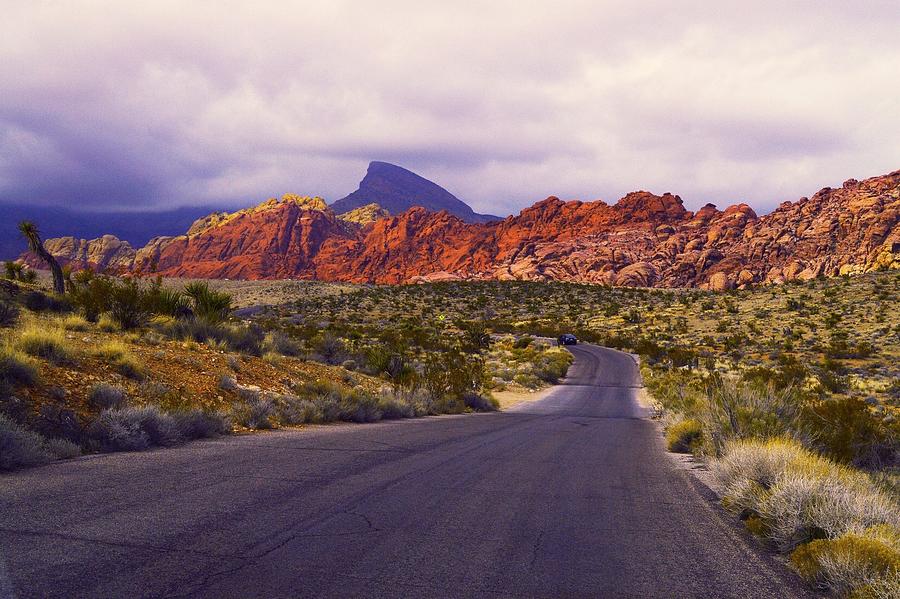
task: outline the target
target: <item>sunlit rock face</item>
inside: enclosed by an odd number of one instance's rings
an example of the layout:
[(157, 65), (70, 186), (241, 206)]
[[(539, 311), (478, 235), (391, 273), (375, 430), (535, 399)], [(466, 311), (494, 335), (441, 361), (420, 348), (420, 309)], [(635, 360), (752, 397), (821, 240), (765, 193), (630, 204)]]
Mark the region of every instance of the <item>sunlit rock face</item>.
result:
[(184, 236), (156, 238), (138, 251), (110, 235), (89, 241), (66, 238), (47, 240), (48, 250), (73, 265), (157, 273), (169, 276), (259, 279), (289, 278), (397, 284), (441, 280), (478, 279), (560, 280), (645, 287), (697, 287), (722, 290), (751, 285), (900, 268), (900, 171), (862, 181), (849, 180), (839, 189), (824, 188), (810, 198), (785, 203), (761, 218), (744, 203), (721, 210), (710, 204), (693, 213), (685, 209), (679, 196), (635, 191), (611, 206), (603, 202), (562, 201), (553, 196), (501, 221), (472, 224), (447, 211), (436, 212), (417, 205), (393, 216), (371, 205), (339, 216), (319, 198), (287, 195), (235, 213), (216, 213), (197, 221)]

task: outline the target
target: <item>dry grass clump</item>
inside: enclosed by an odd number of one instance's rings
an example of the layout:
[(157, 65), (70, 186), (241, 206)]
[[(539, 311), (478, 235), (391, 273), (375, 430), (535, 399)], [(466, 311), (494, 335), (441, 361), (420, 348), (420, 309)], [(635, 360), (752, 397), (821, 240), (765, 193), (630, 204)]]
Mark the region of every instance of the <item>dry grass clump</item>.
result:
[(683, 419), (667, 427), (666, 434), (666, 441), (668, 450), (673, 452), (684, 453), (690, 453), (694, 451), (702, 440), (703, 434), (703, 424), (699, 421), (695, 419)]
[(10, 345), (0, 346), (0, 386), (30, 386), (35, 384), (38, 378), (37, 369), (32, 359), (28, 357), (25, 353)]
[(101, 314), (97, 322), (97, 327), (100, 331), (108, 333), (118, 332), (119, 326), (115, 320), (111, 316), (107, 314)]
[(59, 364), (71, 361), (73, 352), (70, 342), (66, 339), (63, 331), (59, 328), (43, 326), (35, 322), (27, 323), (19, 332), (15, 344), (16, 348), (32, 356), (42, 358), (54, 363)]
[(92, 324), (82, 316), (76, 314), (72, 314), (61, 319), (60, 323), (63, 329), (68, 331), (81, 332), (89, 330)]
[(742, 441), (729, 443), (722, 458), (712, 461), (711, 470), (728, 507), (745, 517), (754, 516), (761, 518), (768, 532), (767, 537), (783, 550), (790, 550), (798, 545), (821, 537), (834, 538), (848, 532), (859, 532), (876, 525), (885, 524), (900, 526), (900, 508), (863, 473), (827, 460), (805, 449), (795, 442), (781, 439), (766, 441)]
[(809, 451), (793, 441), (777, 439), (766, 441), (738, 441), (727, 444), (723, 457), (712, 462), (711, 468), (726, 507), (741, 515), (753, 532), (770, 541), (783, 551), (793, 551), (792, 563), (805, 578), (839, 592), (875, 592), (895, 576), (900, 565), (900, 506), (864, 473), (833, 462)]
[(790, 559), (792, 565), (804, 578), (820, 587), (831, 589), (841, 595), (849, 594), (853, 597), (900, 597), (900, 529), (886, 525), (870, 527), (861, 533), (849, 533), (836, 539), (822, 539), (813, 541), (796, 549)]
[(128, 378), (139, 380), (144, 379), (146, 369), (142, 362), (133, 355), (127, 345), (118, 341), (109, 341), (99, 346), (95, 351), (95, 355), (106, 360), (117, 369), (119, 373)]

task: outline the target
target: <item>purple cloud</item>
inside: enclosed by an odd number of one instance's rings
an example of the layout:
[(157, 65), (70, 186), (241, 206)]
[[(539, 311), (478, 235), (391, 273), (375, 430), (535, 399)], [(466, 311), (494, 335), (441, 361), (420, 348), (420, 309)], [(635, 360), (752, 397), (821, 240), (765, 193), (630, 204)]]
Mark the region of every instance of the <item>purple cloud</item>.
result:
[(562, 2), (533, 7), (517, 3), (332, 2), (245, 2), (223, 11), (219, 3), (82, 3), (33, 2), (5, 8), (0, 38), (0, 203), (30, 202), (91, 208), (205, 204), (246, 205), (287, 191), (338, 198), (354, 189), (370, 159), (394, 161), (436, 181), (481, 211), (506, 215), (548, 195), (612, 201), (635, 188), (680, 193), (689, 207), (749, 200), (760, 212), (850, 177), (862, 178), (900, 168), (900, 40), (896, 35), (900, 19), (893, 2), (801, 2), (763, 7), (742, 2)]

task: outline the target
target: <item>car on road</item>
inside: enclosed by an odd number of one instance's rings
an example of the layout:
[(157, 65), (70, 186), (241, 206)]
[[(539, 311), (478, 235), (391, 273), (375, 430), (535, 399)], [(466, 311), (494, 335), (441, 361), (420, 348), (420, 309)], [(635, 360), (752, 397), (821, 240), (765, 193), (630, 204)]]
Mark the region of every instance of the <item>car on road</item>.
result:
[(578, 341), (576, 336), (567, 332), (566, 334), (560, 335), (558, 339), (558, 346), (569, 345), (577, 345)]

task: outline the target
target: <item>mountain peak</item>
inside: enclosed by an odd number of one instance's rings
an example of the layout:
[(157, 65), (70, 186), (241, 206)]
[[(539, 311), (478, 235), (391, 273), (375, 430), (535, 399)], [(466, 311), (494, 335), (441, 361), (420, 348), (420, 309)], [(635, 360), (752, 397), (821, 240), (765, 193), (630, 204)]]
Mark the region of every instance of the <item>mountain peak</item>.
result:
[(442, 187), (407, 169), (390, 163), (379, 161), (371, 161), (365, 176), (360, 183), (357, 190), (332, 204), (331, 208), (338, 214), (349, 212), (369, 204), (376, 203), (393, 215), (399, 214), (414, 206), (419, 206), (435, 212), (445, 210), (467, 222), (486, 222), (499, 219), (493, 216), (477, 214), (469, 206)]

